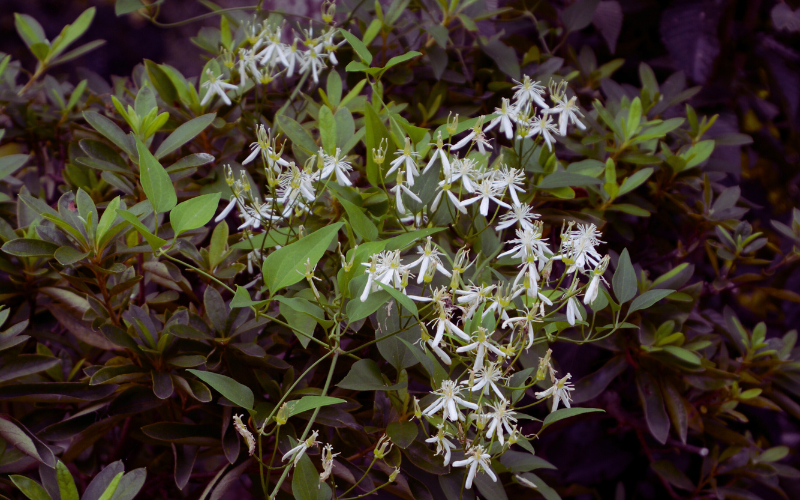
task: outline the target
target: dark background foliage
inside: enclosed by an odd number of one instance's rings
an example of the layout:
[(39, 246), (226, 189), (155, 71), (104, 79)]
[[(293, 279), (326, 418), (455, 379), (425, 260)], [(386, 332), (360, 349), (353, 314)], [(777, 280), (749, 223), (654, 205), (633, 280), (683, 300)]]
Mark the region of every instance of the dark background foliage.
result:
[[(639, 64), (648, 62), (661, 82), (674, 71), (683, 71), (691, 85), (703, 86), (689, 102), (701, 115), (721, 115), (709, 136), (738, 131), (751, 135), (753, 143), (744, 147), (718, 148), (706, 170), (724, 172), (723, 185), (740, 185), (754, 231), (769, 231), (770, 219), (789, 223), (792, 206), (800, 206), (800, 31), (800, 3), (750, 0), (601, 1), (591, 27), (571, 34), (564, 45), (557, 49), (560, 56), (579, 63), (582, 47), (592, 47), (599, 64), (621, 57), (625, 62), (613, 77), (618, 84), (639, 86)], [(700, 468), (701, 457), (696, 453), (670, 454), (670, 446), (660, 446), (641, 428), (633, 369), (629, 368), (600, 397), (586, 404), (606, 409), (611, 418), (573, 423), (533, 444), (539, 454), (558, 466), (558, 471), (542, 475), (561, 488), (562, 498), (614, 498), (622, 484), (628, 498), (670, 498), (648, 464), (653, 455), (674, 460), (679, 468), (690, 471)], [(144, 58), (173, 65), (186, 74), (196, 75), (204, 63), (202, 52), (189, 41), (203, 22), (169, 29), (158, 28), (135, 16), (115, 17), (112, 2), (78, 1), (0, 0), (0, 47), (31, 69), (33, 61), (13, 29), (13, 11), (34, 15), (51, 35), (90, 5), (98, 6), (97, 17), (86, 39), (105, 38), (107, 45), (76, 62), (106, 79), (127, 74)], [(800, 309), (796, 300), (779, 300), (758, 288), (732, 286), (713, 287), (717, 274), (707, 259), (702, 244), (682, 257), (696, 266), (694, 281), (706, 281), (701, 308), (706, 314), (720, 317), (725, 306), (731, 307), (746, 326), (765, 321), (770, 339), (798, 326)], [(622, 234), (611, 229), (606, 235), (610, 248), (629, 246), (633, 261), (655, 271), (664, 260), (662, 241), (687, 242), (694, 236), (683, 232), (678, 217), (639, 219), (634, 233)], [(736, 430), (766, 437), (772, 445), (782, 444), (796, 450), (800, 442), (799, 421), (790, 414), (739, 406), (750, 422), (733, 426)], [(605, 359), (605, 351), (592, 347), (576, 349), (558, 344), (555, 352), (564, 370), (572, 372), (576, 381), (600, 367)], [(478, 27), (487, 34), (505, 30), (507, 43), (514, 44), (519, 55), (540, 42), (530, 19), (509, 22), (482, 21)], [(162, 12), (162, 22), (178, 21), (207, 11), (200, 4), (188, 1), (167, 1)], [(794, 265), (769, 278), (770, 287), (800, 293), (800, 268)], [(268, 7), (311, 15), (319, 11), (316, 2), (265, 2)], [(800, 498), (800, 482), (781, 479), (781, 484), (790, 498)], [(545, 18), (571, 2), (551, 2), (539, 9)], [(575, 89), (583, 97), (606, 97), (608, 89)], [(477, 92), (487, 113), (495, 106), (494, 94)], [(769, 244), (789, 253), (792, 243), (773, 238)], [(120, 443), (110, 459), (125, 457), (130, 443)], [(149, 466), (171, 468), (171, 454)], [(763, 499), (778, 495), (763, 488), (754, 491)], [(796, 454), (789, 459), (796, 467), (800, 462)], [(219, 1), (226, 8), (240, 3)], [(466, 76), (480, 82), (480, 73)], [(520, 7), (526, 2), (507, 3)], [(216, 26), (216, 18), (206, 22)]]

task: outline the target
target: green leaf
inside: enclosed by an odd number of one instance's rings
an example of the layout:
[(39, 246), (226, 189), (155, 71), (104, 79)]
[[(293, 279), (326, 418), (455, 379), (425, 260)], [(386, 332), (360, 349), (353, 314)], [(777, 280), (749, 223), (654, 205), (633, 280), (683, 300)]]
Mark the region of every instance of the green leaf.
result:
[(145, 7), (141, 0), (116, 0), (115, 9), (115, 15), (119, 17), (120, 16), (130, 13)]
[(330, 487), (325, 483), (319, 483), (319, 475), (316, 469), (308, 455), (304, 454), (294, 470), (292, 480), (292, 491), (293, 495), (296, 500), (328, 500), (332, 495)]
[(647, 180), (653, 172), (653, 168), (648, 167), (638, 171), (625, 179), (619, 189), (617, 197), (621, 196), (637, 188)]
[(342, 35), (354, 49), (361, 59), (365, 61), (367, 65), (371, 64), (372, 60), (372, 55), (369, 51), (366, 45), (354, 35), (348, 31), (344, 29), (340, 28), (339, 31)]
[(600, 412), (604, 412), (604, 410), (595, 408), (581, 408), (575, 407), (573, 408), (562, 408), (548, 414), (544, 420), (540, 431), (552, 424), (560, 420), (587, 413)]
[(545, 460), (530, 453), (525, 453), (512, 450), (507, 450), (500, 458), (500, 462), (512, 472), (528, 472), (532, 470), (543, 468), (548, 469), (556, 469), (556, 467)]
[(411, 51), (399, 56), (392, 57), (386, 64), (383, 68), (385, 70), (409, 60), (422, 55), (422, 53), (415, 51)]
[(56, 465), (56, 473), (60, 496), (61, 500), (79, 500), (78, 492), (73, 477), (65, 465), (59, 460)]
[(213, 218), (220, 199), (220, 193), (213, 193), (195, 197), (179, 204), (172, 209), (170, 213), (170, 221), (176, 237), (185, 232), (202, 227)]
[(671, 345), (667, 345), (662, 347), (663, 351), (668, 353), (683, 362), (693, 367), (697, 367), (701, 366), (701, 360), (697, 355), (690, 351), (686, 349), (676, 346)]
[(689, 491), (695, 491), (695, 486), (690, 479), (669, 460), (662, 460), (651, 463), (651, 468), (660, 476), (672, 485), (679, 488)]
[(124, 474), (123, 472), (119, 472), (119, 473), (115, 475), (111, 482), (105, 490), (98, 500), (111, 500), (114, 496), (115, 493)]
[(99, 221), (96, 232), (95, 241), (100, 242), (104, 236), (114, 223), (117, 217), (117, 210), (120, 205), (120, 199), (118, 195), (108, 204)]
[(106, 40), (95, 40), (82, 45), (62, 55), (50, 63), (50, 67), (67, 62), (82, 56), (87, 53), (106, 44)]
[(644, 410), (646, 422), (651, 433), (656, 440), (663, 445), (666, 441), (669, 433), (670, 423), (665, 407), (663, 397), (658, 383), (652, 375), (645, 371), (639, 370), (636, 375), (637, 386), (641, 403)]
[(334, 153), (336, 146), (336, 123), (331, 109), (327, 106), (324, 105), (320, 107), (318, 118), (320, 134), (323, 150), (330, 154)]
[(635, 271), (631, 263), (627, 247), (619, 256), (617, 267), (612, 279), (612, 284), (614, 293), (620, 304), (629, 301), (636, 295), (637, 289), (637, 281), (635, 275)]
[(118, 125), (108, 118), (93, 111), (85, 111), (83, 115), (87, 122), (97, 131), (108, 139), (117, 146), (128, 154), (132, 158), (136, 156), (136, 151), (132, 146), (128, 136), (122, 130)]
[(281, 129), (293, 144), (303, 149), (309, 154), (313, 154), (317, 152), (317, 146), (310, 134), (295, 120), (283, 114), (276, 116), (276, 120)]
[(161, 248), (167, 244), (167, 241), (151, 233), (144, 224), (142, 224), (134, 214), (124, 210), (117, 210), (117, 214), (125, 220), (134, 226), (134, 227), (145, 239), (155, 253)]
[(0, 436), (5, 442), (14, 446), (21, 452), (31, 457), (50, 468), (56, 468), (56, 459), (51, 449), (30, 431), (12, 417), (8, 415), (0, 414)]
[(200, 116), (180, 125), (162, 142), (154, 154), (155, 158), (159, 159), (176, 150), (194, 138), (209, 126), (216, 117), (216, 113), (208, 113)]
[(789, 448), (785, 446), (777, 446), (768, 449), (763, 452), (759, 457), (758, 455), (757, 461), (761, 463), (768, 463), (775, 462), (781, 460), (787, 456), (789, 452)]
[(9, 241), (2, 246), (2, 250), (7, 253), (19, 257), (52, 257), (59, 246), (56, 244), (41, 240), (28, 238), (22, 238)]
[[(351, 294), (354, 298), (347, 303), (346, 312), (349, 323), (353, 323), (367, 317), (376, 311), (380, 306), (385, 304), (392, 297), (384, 291), (370, 292), (366, 301), (362, 302), (359, 297), (360, 291), (356, 294)], [(363, 287), (366, 282), (366, 276), (363, 280), (355, 279), (350, 281), (349, 285), (359, 284)]]
[(86, 10), (71, 24), (66, 26), (58, 37), (53, 42), (51, 52), (49, 58), (55, 57), (62, 52), (77, 39), (84, 34), (91, 24), (96, 11), (96, 7), (91, 7)]
[(44, 488), (37, 482), (24, 476), (18, 475), (10, 475), (9, 478), (18, 489), (30, 500), (52, 500), (50, 496)]
[(386, 430), (387, 434), (391, 439), (394, 444), (403, 449), (405, 449), (413, 443), (417, 436), (419, 431), (415, 422), (411, 421), (403, 421), (399, 422), (393, 422), (388, 425)]
[(412, 300), (407, 296), (399, 291), (380, 282), (375, 281), (375, 283), (385, 290), (387, 292), (401, 305), (408, 311), (412, 313), (415, 317), (419, 317), (418, 309)]
[(574, 173), (557, 171), (545, 177), (537, 187), (540, 189), (549, 189), (567, 187), (587, 186), (594, 185), (599, 186), (604, 183), (599, 179), (585, 175)]
[(236, 291), (232, 300), (228, 307), (233, 308), (241, 308), (245, 307), (258, 306), (266, 302), (265, 300), (257, 301), (253, 301), (250, 296), (248, 290), (238, 285), (236, 285)]
[(286, 403), (288, 412), (286, 416), (290, 417), (316, 408), (347, 402), (343, 399), (325, 396), (307, 396), (297, 400), (289, 401)]
[(596, 9), (600, 0), (577, 0), (562, 11), (562, 20), (568, 32), (578, 31), (588, 26), (592, 21)]
[(388, 240), (384, 240), (386, 250), (400, 250), (404, 249), (413, 243), (418, 240), (447, 229), (447, 228), (439, 227), (441, 228), (429, 228), (421, 229), (402, 234)]
[[(313, 316), (297, 309), (297, 304), (290, 305), (289, 301), (285, 300), (280, 300), (279, 311), (284, 317), (303, 347), (307, 348), (313, 336), (317, 323), (318, 323)], [(297, 299), (298, 303), (301, 299)]]
[(687, 161), (683, 170), (695, 167), (709, 158), (709, 157), (714, 150), (715, 144), (714, 140), (704, 140), (706, 141), (701, 141), (694, 145), (687, 151), (680, 156)]
[(363, 212), (361, 208), (339, 196), (338, 201), (346, 211), (349, 222), (355, 233), (366, 241), (373, 241), (377, 239), (379, 235), (379, 230), (371, 220)]
[(518, 57), (514, 48), (509, 46), (498, 40), (494, 40), (486, 44), (481, 44), (481, 48), (497, 65), (500, 70), (511, 78), (519, 80), (521, 73)]
[(391, 391), (406, 388), (407, 382), (391, 385), (386, 385), (382, 376), (381, 371), (376, 362), (370, 359), (362, 359), (353, 364), (348, 374), (338, 385), (339, 388), (351, 390), (364, 391)]
[(331, 71), (328, 75), (326, 87), (328, 99), (333, 106), (336, 107), (340, 105), (342, 94), (342, 81), (337, 71)]
[(32, 17), (26, 14), (15, 13), (15, 28), (22, 39), (29, 48), (36, 44), (44, 44), (49, 47), (44, 31), (40, 24)]
[[(380, 186), (379, 166), (375, 163), (372, 155), (372, 151), (377, 149), (383, 139), (389, 140), (389, 132), (377, 113), (370, 103), (364, 105), (365, 111), (365, 136), (367, 151), (366, 157), (367, 161), (366, 170), (367, 177), (370, 183), (374, 186)], [(387, 151), (386, 156), (388, 158), (391, 151)]]
[(61, 265), (67, 266), (77, 262), (88, 256), (90, 252), (82, 252), (70, 246), (62, 246), (55, 251), (54, 256)]
[(153, 155), (142, 142), (137, 139), (137, 150), (139, 155), (140, 181), (143, 189), (155, 212), (160, 213), (168, 212), (176, 206), (177, 200), (176, 192), (169, 175)]
[(536, 491), (540, 494), (547, 500), (561, 500), (560, 496), (554, 489), (549, 486), (540, 478), (535, 474), (531, 472), (525, 472), (519, 475), (536, 486)]
[(240, 383), (229, 377), (211, 372), (189, 369), (188, 371), (196, 376), (216, 390), (231, 402), (249, 411), (253, 411), (254, 399), (254, 395), (250, 388)]
[[(165, 103), (170, 106), (175, 105), (180, 99), (176, 88), (172, 81), (164, 70), (158, 64), (146, 58), (144, 62), (147, 74), (156, 91)], [(157, 159), (162, 156), (156, 155)]]
[(627, 314), (630, 314), (635, 311), (648, 308), (660, 300), (670, 295), (675, 290), (663, 289), (658, 289), (654, 290), (649, 290), (638, 297), (632, 302)]
[(297, 241), (270, 254), (264, 262), (262, 270), (267, 287), (273, 294), (283, 288), (298, 282), (304, 278), (306, 263), (309, 259), (312, 267), (318, 263), (344, 223), (339, 222), (320, 229)]
[(642, 117), (642, 107), (640, 98), (636, 96), (631, 103), (629, 110), (628, 119), (626, 125), (626, 139), (629, 139), (635, 135)]
[(0, 158), (0, 180), (14, 173), (21, 168), (29, 160), (29, 155), (19, 154), (13, 154), (1, 157)]

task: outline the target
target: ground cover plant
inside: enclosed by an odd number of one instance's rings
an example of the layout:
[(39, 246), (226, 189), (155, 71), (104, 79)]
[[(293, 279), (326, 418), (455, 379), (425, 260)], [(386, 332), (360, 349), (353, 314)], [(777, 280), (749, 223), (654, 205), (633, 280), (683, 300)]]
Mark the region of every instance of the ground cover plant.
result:
[[(677, 2), (663, 13), (660, 30), (678, 69), (610, 57), (621, 43), (622, 6), (614, 1), (511, 3), (397, 0), (390, 3), (323, 2), (311, 16), (281, 12), (266, 2), (228, 8), (203, 0), (208, 13), (176, 24), (202, 23), (193, 39), (198, 69), (189, 75), (166, 63), (145, 59), (124, 77), (105, 78), (75, 65), (104, 44), (88, 39), (98, 8), (87, 8), (56, 35), (26, 13), (12, 16), (28, 58), (0, 57), (0, 496), (37, 499), (228, 498), (466, 498), (792, 498), (800, 476), (791, 450), (800, 417), (796, 317), (800, 211), (792, 208), (795, 191), (765, 174), (758, 189), (744, 181), (793, 155), (798, 102), (780, 81), (791, 78), (797, 55), (778, 38), (795, 36), (797, 12), (784, 2), (761, 9), (772, 32), (759, 39), (778, 54), (742, 65), (754, 74), (751, 88), (725, 90), (753, 107), (704, 114), (720, 49), (714, 6)], [(130, 16), (170, 31), (159, 2), (115, 1), (120, 24)], [(781, 164), (780, 175), (797, 175)]]

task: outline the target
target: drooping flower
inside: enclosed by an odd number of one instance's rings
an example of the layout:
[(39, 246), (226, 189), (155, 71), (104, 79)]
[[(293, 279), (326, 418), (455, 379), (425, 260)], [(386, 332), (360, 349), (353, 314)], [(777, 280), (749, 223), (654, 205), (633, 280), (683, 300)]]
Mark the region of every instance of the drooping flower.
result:
[(438, 457), (441, 453), (444, 457), (444, 461), (443, 465), (446, 466), (449, 464), (451, 456), (451, 450), (455, 449), (458, 447), (447, 438), (452, 437), (444, 429), (444, 425), (439, 425), (437, 434), (425, 440), (428, 443), (436, 443), (437, 448), (435, 453)]
[(553, 398), (551, 409), (551, 412), (555, 412), (558, 408), (559, 402), (563, 402), (564, 406), (568, 408), (570, 407), (571, 397), (570, 392), (575, 389), (569, 381), (572, 375), (568, 373), (565, 377), (555, 381), (552, 386), (544, 391), (535, 393), (537, 399), (543, 399), (549, 397)]
[(241, 415), (234, 415), (233, 418), (234, 423), (234, 427), (237, 432), (244, 440), (248, 447), (248, 451), (250, 456), (254, 454), (256, 446), (256, 442), (253, 435), (241, 420)]
[(282, 457), (282, 461), (285, 461), (293, 457), (293, 466), (296, 466), (297, 464), (308, 449), (319, 444), (319, 443), (316, 439), (318, 435), (318, 431), (315, 430), (310, 437), (300, 443), (290, 450)]

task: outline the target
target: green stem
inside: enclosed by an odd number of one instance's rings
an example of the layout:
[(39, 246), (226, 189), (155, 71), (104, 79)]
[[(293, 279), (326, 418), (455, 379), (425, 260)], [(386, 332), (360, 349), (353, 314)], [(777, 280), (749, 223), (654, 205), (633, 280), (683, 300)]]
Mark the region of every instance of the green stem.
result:
[[(339, 355), (338, 349), (334, 354), (334, 355), (325, 384), (320, 395), (325, 396), (329, 388)], [(305, 440), (321, 409), (318, 406), (314, 411), (304, 431), (298, 441), (301, 442)], [(288, 475), (291, 467), (287, 467), (278, 481), (269, 498), (271, 499), (275, 499), (278, 491)]]

